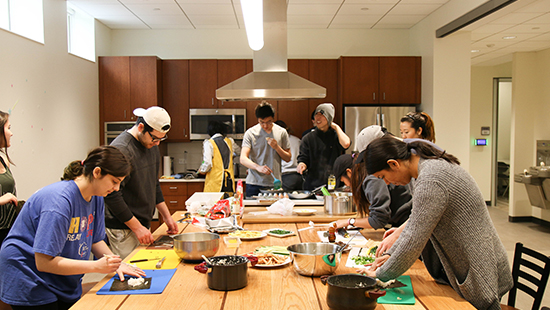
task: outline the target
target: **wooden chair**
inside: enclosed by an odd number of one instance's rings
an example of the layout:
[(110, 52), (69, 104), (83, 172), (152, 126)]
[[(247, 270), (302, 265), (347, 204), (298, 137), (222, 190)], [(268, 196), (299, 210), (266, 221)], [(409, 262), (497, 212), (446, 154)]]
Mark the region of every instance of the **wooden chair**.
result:
[[(532, 310), (540, 310), (541, 304), (550, 273), (550, 257), (531, 249), (524, 247), (523, 244), (518, 242), (516, 244), (512, 269), (512, 274), (514, 282), (514, 286), (509, 293), (507, 305), (513, 307), (515, 306), (516, 297), (518, 289), (526, 293), (534, 298)], [(531, 283), (536, 287), (536, 291), (531, 287), (520, 282), (520, 278)], [(529, 256), (530, 260), (525, 259), (523, 256)], [(532, 262), (537, 260), (537, 263)]]

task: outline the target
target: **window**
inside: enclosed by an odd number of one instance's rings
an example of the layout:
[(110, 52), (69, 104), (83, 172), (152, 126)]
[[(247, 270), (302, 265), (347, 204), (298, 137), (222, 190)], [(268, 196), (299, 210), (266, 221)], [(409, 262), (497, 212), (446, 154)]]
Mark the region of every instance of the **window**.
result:
[(0, 0), (0, 27), (17, 34), (41, 43), (44, 43), (43, 6), (42, 0)]
[(94, 18), (87, 14), (71, 3), (67, 1), (67, 24), (68, 52), (72, 54), (89, 60), (95, 62), (95, 27)]

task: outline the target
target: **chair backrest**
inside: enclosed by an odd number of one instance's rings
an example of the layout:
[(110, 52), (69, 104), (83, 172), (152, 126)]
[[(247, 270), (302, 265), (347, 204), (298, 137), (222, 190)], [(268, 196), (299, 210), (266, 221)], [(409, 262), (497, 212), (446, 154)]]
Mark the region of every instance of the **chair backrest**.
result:
[[(525, 247), (520, 242), (516, 243), (512, 270), (512, 274), (514, 282), (514, 286), (509, 293), (508, 304), (510, 306), (515, 306), (516, 297), (518, 289), (521, 290), (534, 298), (532, 310), (539, 310), (550, 273), (550, 257), (531, 249)], [(536, 290), (520, 281), (520, 278), (530, 282), (536, 287)], [(523, 256), (530, 256), (531, 260), (526, 260)], [(534, 262), (532, 261), (538, 261), (540, 265)]]

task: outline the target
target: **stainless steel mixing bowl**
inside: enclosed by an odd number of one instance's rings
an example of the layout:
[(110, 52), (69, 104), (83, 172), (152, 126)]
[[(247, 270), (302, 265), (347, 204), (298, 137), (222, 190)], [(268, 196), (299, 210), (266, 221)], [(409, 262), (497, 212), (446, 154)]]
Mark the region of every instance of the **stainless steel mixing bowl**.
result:
[(338, 246), (330, 243), (301, 243), (288, 246), (287, 248), (292, 258), (295, 271), (304, 276), (317, 276), (333, 274), (338, 267), (341, 259), (341, 252), (337, 252)]
[(185, 233), (174, 236), (174, 249), (178, 256), (185, 260), (201, 260), (203, 255), (207, 257), (212, 257), (218, 252), (220, 239), (218, 234), (203, 232), (195, 232), (193, 233)]

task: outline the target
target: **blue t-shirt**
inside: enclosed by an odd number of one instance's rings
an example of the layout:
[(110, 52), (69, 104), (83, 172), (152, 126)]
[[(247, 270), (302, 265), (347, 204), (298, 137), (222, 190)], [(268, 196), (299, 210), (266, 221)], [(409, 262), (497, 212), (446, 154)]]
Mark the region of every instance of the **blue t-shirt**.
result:
[(45, 187), (33, 194), (25, 204), (4, 242), (0, 252), (0, 299), (10, 305), (27, 306), (36, 306), (51, 303), (59, 300), (67, 302), (74, 301), (80, 298), (82, 290), (81, 281), (83, 274), (66, 276), (37, 271), (35, 259), (35, 253), (40, 253), (48, 255), (80, 260), (89, 260), (92, 244), (102, 241), (105, 235), (104, 214), (104, 204), (103, 197), (93, 196), (90, 202), (85, 201), (79, 189), (74, 181), (61, 181)]

